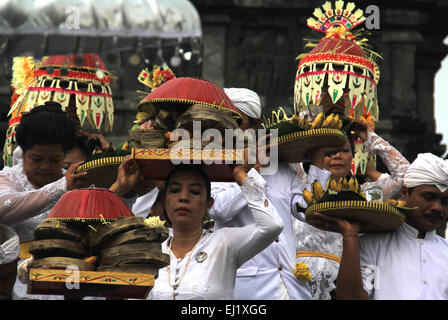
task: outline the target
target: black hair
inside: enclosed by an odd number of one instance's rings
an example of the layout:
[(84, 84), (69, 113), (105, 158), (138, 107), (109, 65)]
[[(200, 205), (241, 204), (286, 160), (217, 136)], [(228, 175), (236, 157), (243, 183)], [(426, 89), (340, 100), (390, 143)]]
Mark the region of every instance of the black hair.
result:
[(88, 157), (92, 156), (93, 153), (97, 148), (102, 149), (102, 145), (100, 139), (98, 138), (89, 139), (85, 138), (86, 140), (85, 144), (86, 150), (88, 154)]
[[(173, 175), (178, 172), (182, 172), (184, 171), (198, 173), (201, 177), (205, 185), (206, 191), (206, 197), (207, 201), (211, 199), (211, 185), (210, 178), (201, 165), (197, 165), (179, 164), (181, 165), (176, 165), (174, 169), (170, 172), (165, 180), (165, 187), (163, 191), (163, 199), (166, 199), (166, 194), (169, 183)], [(172, 226), (172, 223), (168, 216), (167, 211), (166, 213), (165, 205), (163, 205), (163, 213), (166, 221), (168, 221)]]
[(73, 148), (75, 144), (76, 134), (76, 129), (73, 122), (62, 109), (62, 107), (59, 103), (52, 101), (48, 101), (43, 105), (34, 108), (28, 113), (24, 114), (16, 131), (16, 141), (23, 151), (25, 153), (36, 144), (43, 145), (61, 145), (64, 151), (65, 152)]
[(88, 146), (88, 142), (86, 137), (81, 135), (76, 135), (75, 142), (73, 148), (78, 147), (83, 153), (86, 156), (87, 160), (90, 156), (92, 152), (89, 150)]
[(350, 144), (352, 152), (353, 157), (354, 155), (355, 150), (354, 145), (354, 138), (351, 132), (352, 132), (352, 128), (355, 126), (355, 122), (352, 120), (343, 118), (342, 120), (343, 126), (341, 130), (343, 131), (346, 136), (347, 139)]
[[(347, 130), (348, 131), (342, 131), (344, 132), (349, 143), (351, 148), (352, 157), (354, 157), (355, 150), (354, 143), (354, 139), (352, 134), (351, 133), (351, 128), (352, 126), (350, 125)], [(307, 175), (311, 164), (311, 163), (307, 161), (304, 161), (302, 164), (303, 169)]]
[(311, 163), (307, 161), (306, 161), (302, 163), (303, 170), (304, 170), (307, 175), (310, 168), (311, 164)]

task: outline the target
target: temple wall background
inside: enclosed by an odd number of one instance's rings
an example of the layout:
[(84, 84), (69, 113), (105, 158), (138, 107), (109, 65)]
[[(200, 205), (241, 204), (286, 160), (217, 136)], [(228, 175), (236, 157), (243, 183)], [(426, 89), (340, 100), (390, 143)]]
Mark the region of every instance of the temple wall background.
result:
[[(199, 13), (202, 23), (202, 57), (171, 68), (179, 76), (201, 77), (214, 82), (222, 87), (245, 87), (254, 90), (261, 96), (264, 116), (268, 117), (273, 109), (280, 107), (293, 111), (294, 80), (297, 67), (296, 55), (303, 52), (306, 37), (320, 38), (321, 34), (306, 27), (306, 21), (316, 7), (322, 5), (325, 1), (307, 0), (191, 0)], [(434, 107), (434, 77), (448, 51), (442, 40), (448, 35), (446, 20), (448, 13), (448, 0), (358, 0), (355, 5), (365, 10), (368, 5), (377, 5), (380, 13), (380, 30), (371, 30), (370, 43), (384, 58), (378, 62), (381, 73), (378, 91), (380, 114), (376, 131), (398, 149), (411, 161), (421, 152), (432, 152), (438, 155), (443, 154), (446, 147), (440, 144), (441, 136), (435, 132)], [(158, 55), (156, 47), (136, 53), (136, 43), (131, 40), (120, 47), (129, 47), (127, 51), (115, 52), (105, 39), (100, 42), (94, 37), (80, 41), (83, 52), (95, 52), (99, 54), (109, 70), (113, 71), (118, 78), (112, 87), (115, 107), (114, 131), (103, 133), (116, 144), (128, 139), (128, 133), (135, 115), (137, 102), (145, 95), (136, 91), (149, 91), (135, 79), (144, 66), (146, 56), (150, 65), (164, 61), (169, 63), (175, 44), (163, 45), (162, 60)], [(7, 114), (9, 109), (11, 70), (6, 66), (0, 66), (0, 130), (2, 140), (7, 127)], [(57, 55), (61, 44), (66, 49), (75, 46), (74, 39), (51, 39), (46, 49)], [(11, 49), (12, 54), (38, 50), (32, 46), (42, 45), (35, 38), (33, 42), (17, 41), (17, 45)]]
[[(296, 56), (304, 51), (305, 42), (302, 38), (320, 38), (321, 34), (306, 27), (306, 21), (316, 7), (322, 5), (325, 1), (297, 0), (230, 0), (224, 1), (202, 0), (192, 0), (202, 19), (204, 49), (203, 53), (202, 76), (224, 87), (246, 87), (259, 93), (262, 99), (263, 113), (266, 117), (270, 115), (272, 110), (281, 106), (286, 109), (293, 110), (294, 79), (297, 68)], [(446, 146), (440, 144), (441, 136), (435, 132), (434, 108), (434, 77), (448, 51), (442, 40), (448, 35), (446, 20), (448, 12), (448, 1), (440, 0), (391, 0), (385, 1), (361, 0), (354, 3), (364, 10), (370, 5), (375, 5), (379, 8), (380, 18), (380, 30), (371, 30), (369, 42), (384, 59), (378, 61), (381, 74), (378, 90), (380, 114), (376, 131), (404, 154), (412, 162), (419, 152), (432, 152), (440, 156), (444, 153)]]

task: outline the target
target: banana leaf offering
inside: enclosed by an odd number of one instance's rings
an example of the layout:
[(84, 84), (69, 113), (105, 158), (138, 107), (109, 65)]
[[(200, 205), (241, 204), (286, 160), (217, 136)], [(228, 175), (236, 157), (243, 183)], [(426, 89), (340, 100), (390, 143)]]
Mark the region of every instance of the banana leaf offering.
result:
[(303, 197), (309, 206), (304, 210), (307, 222), (316, 227), (323, 230), (337, 232), (333, 221), (324, 219), (315, 215), (319, 213), (331, 217), (340, 218), (352, 222), (358, 221), (361, 225), (361, 233), (378, 232), (391, 231), (399, 227), (405, 220), (406, 213), (417, 208), (407, 208), (405, 202), (392, 199), (367, 201), (366, 196), (360, 187), (356, 178), (352, 177), (348, 179), (344, 178), (337, 180), (330, 177), (325, 190), (316, 179), (311, 185), (311, 190), (303, 189)]
[(278, 144), (278, 151), (279, 159), (288, 162), (302, 162), (306, 161), (306, 155), (309, 150), (322, 147), (338, 147), (343, 145), (346, 141), (346, 136), (343, 131), (343, 122), (339, 115), (331, 114), (325, 117), (324, 113), (320, 113), (313, 119), (309, 119), (307, 115), (303, 116), (295, 115), (288, 117), (283, 109), (279, 107), (279, 110), (273, 112), (272, 119), (265, 120), (263, 126), (266, 130), (268, 134), (276, 130), (277, 132), (277, 138), (271, 139), (272, 144)]

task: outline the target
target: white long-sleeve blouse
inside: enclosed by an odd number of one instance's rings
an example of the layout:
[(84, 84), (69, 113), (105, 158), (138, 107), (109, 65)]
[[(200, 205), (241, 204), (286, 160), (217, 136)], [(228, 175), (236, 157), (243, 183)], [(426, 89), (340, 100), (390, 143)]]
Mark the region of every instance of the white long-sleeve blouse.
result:
[[(249, 176), (241, 186), (242, 192), (253, 214), (256, 223), (241, 227), (219, 229), (212, 232), (206, 232), (191, 251), (182, 259), (178, 259), (172, 252), (170, 256), (170, 277), (172, 285), (182, 276), (181, 282), (174, 289), (168, 282), (168, 267), (159, 270), (159, 275), (148, 298), (165, 300), (172, 299), (233, 299), (236, 274), (237, 269), (245, 262), (261, 251), (274, 241), (282, 231), (283, 225), (274, 206), (266, 197), (264, 187)], [(162, 251), (168, 254), (171, 237), (162, 244)]]

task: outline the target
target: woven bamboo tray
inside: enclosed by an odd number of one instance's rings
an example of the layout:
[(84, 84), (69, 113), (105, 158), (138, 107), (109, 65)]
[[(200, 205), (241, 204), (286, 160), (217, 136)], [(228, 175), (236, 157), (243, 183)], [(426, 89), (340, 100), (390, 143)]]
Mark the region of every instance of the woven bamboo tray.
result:
[(346, 141), (346, 138), (344, 134), (341, 130), (326, 128), (319, 129), (315, 129), (303, 131), (299, 131), (279, 136), (277, 139), (272, 139), (272, 143), (278, 142), (278, 155), (280, 160), (291, 162), (304, 162), (306, 159), (305, 154), (310, 150), (322, 147), (336, 147), (344, 145)]
[[(405, 215), (393, 206), (386, 205), (382, 203), (373, 201), (354, 201), (338, 201), (324, 202), (312, 205), (305, 210), (306, 219), (311, 224), (313, 223), (308, 219), (318, 212), (333, 217), (341, 218), (352, 222), (358, 220), (361, 224), (361, 233), (382, 232), (395, 230), (403, 224), (405, 220)], [(314, 226), (327, 231), (333, 231), (320, 226)]]
[(80, 165), (77, 170), (76, 173), (88, 172), (86, 179), (87, 187), (94, 185), (95, 187), (100, 188), (109, 188), (115, 181), (117, 177), (118, 172), (118, 168), (125, 158), (124, 156), (118, 156), (114, 157), (107, 157), (94, 160), (88, 161)]

